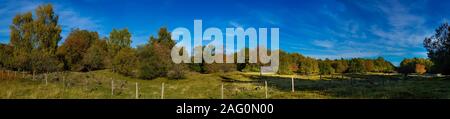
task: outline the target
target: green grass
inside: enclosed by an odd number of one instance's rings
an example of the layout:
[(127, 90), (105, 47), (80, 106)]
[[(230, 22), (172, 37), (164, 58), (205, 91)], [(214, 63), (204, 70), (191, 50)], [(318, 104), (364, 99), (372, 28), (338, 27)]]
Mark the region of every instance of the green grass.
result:
[[(322, 80), (316, 75), (304, 76), (306, 75), (299, 75), (295, 76), (295, 92), (291, 92), (291, 79), (292, 75), (267, 75), (260, 77), (258, 73), (249, 73), (233, 72), (225, 73), (203, 74), (192, 72), (187, 75), (187, 79), (177, 80), (172, 80), (165, 78), (159, 78), (151, 80), (143, 80), (124, 76), (105, 70), (101, 70), (84, 73), (80, 72), (53, 73), (48, 75), (48, 82), (46, 86), (44, 75), (37, 75), (34, 81), (29, 73), (23, 77), (19, 72), (16, 77), (6, 76), (11, 79), (0, 78), (0, 98), (5, 99), (106, 99), (134, 99), (136, 96), (135, 91), (137, 82), (139, 86), (139, 99), (160, 99), (161, 95), (161, 85), (163, 82), (165, 86), (164, 99), (221, 99), (221, 86), (224, 85), (224, 98), (229, 99), (265, 99), (265, 94), (264, 81), (268, 81), (268, 98), (279, 99), (339, 99), (354, 98), (362, 99), (373, 98), (380, 99), (426, 98), (441, 98), (446, 99), (450, 98), (450, 81), (443, 78), (436, 78), (432, 79), (419, 77), (414, 77), (405, 79), (397, 75), (369, 74), (359, 75), (344, 75), (322, 76)], [(111, 81), (114, 80), (115, 88), (114, 95), (111, 95)]]

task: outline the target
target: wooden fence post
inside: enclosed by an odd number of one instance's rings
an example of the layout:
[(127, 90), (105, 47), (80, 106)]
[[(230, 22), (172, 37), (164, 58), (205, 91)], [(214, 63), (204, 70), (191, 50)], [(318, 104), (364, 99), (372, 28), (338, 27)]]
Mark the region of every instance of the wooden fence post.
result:
[(292, 76), (291, 82), (292, 86), (291, 84), (292, 88), (291, 86), (292, 90), (292, 92), (295, 92), (295, 88), (294, 84), (295, 86), (294, 81), (294, 76)]
[(161, 88), (161, 99), (164, 99), (164, 83), (162, 83)]
[(139, 99), (139, 89), (137, 81), (136, 84), (136, 99)]
[(222, 82), (221, 89), (221, 99), (224, 99), (224, 84)]
[(114, 81), (111, 77), (111, 96), (114, 96)]
[(46, 72), (45, 77), (45, 83), (46, 87), (48, 84), (47, 77), (48, 79), (48, 74)]
[(268, 92), (267, 81), (265, 81), (265, 98), (268, 99)]

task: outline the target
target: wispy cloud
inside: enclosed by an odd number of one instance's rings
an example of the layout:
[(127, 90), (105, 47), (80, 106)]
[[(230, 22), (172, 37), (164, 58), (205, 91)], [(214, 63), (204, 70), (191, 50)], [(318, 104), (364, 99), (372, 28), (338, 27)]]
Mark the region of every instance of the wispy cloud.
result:
[(61, 16), (60, 17), (61, 25), (66, 29), (78, 28), (83, 29), (94, 30), (98, 30), (101, 28), (100, 21), (91, 17), (84, 17), (82, 16), (78, 13), (71, 9), (67, 9), (61, 8), (60, 12), (57, 13)]
[(240, 27), (242, 27), (242, 25), (234, 21), (230, 21), (229, 24), (230, 25), (235, 28)]
[(412, 8), (417, 8), (413, 6), (421, 4), (414, 4), (412, 1), (407, 7), (406, 3), (402, 3), (397, 0), (390, 0), (385, 3), (376, 3), (373, 9), (378, 9), (380, 14), (384, 15), (388, 26), (383, 29), (376, 25), (373, 25), (369, 31), (380, 38), (381, 42), (386, 43), (386, 45), (394, 46), (409, 47), (413, 46), (414, 47), (421, 46), (424, 37), (428, 36), (431, 33), (427, 33), (427, 31), (433, 31), (423, 25), (426, 21), (425, 16), (412, 12)]
[[(422, 43), (424, 38), (430, 36), (434, 29), (427, 23), (430, 20), (423, 10), (424, 1), (407, 1), (409, 2), (395, 0), (383, 1), (373, 1), (369, 0), (355, 1), (345, 1), (339, 1), (344, 5), (336, 4), (332, 4), (336, 6), (331, 6), (326, 4), (322, 5), (317, 13), (303, 13), (298, 16), (293, 17), (297, 23), (290, 26), (302, 26), (296, 31), (301, 31), (300, 33), (293, 31), (294, 34), (303, 34), (301, 38), (308, 40), (311, 46), (306, 45), (296, 46), (290, 45), (290, 48), (305, 52), (305, 55), (320, 58), (329, 58), (333, 59), (342, 57), (346, 58), (357, 57), (373, 57), (382, 56), (394, 58), (417, 56), (426, 56), (426, 52), (422, 51)], [(333, 39), (332, 41), (328, 40), (316, 40), (319, 39)], [(414, 51), (421, 51), (415, 53)]]
[[(9, 38), (9, 26), (12, 22), (12, 18), (13, 18), (15, 14), (23, 13), (26, 12), (31, 11), (37, 7), (39, 5), (43, 3), (43, 2), (38, 1), (34, 1), (16, 0), (3, 0), (5, 1), (1, 1), (0, 8), (0, 37), (3, 38)], [(0, 39), (1, 41), (5, 43), (7, 39)]]
[(418, 57), (423, 57), (421, 58), (426, 57), (428, 56), (427, 53), (428, 52), (414, 52), (414, 55)]
[(335, 42), (330, 40), (314, 40), (312, 43), (317, 46), (325, 48), (333, 48), (335, 44)]
[[(52, 2), (55, 9), (55, 13), (59, 16), (59, 23), (63, 29), (62, 35), (64, 39), (68, 34), (72, 28), (78, 28), (82, 29), (95, 30), (102, 34), (101, 28), (100, 21), (91, 17), (84, 16), (74, 10), (74, 9), (67, 5), (61, 4), (63, 3)], [(0, 20), (0, 36), (5, 37), (9, 37), (9, 26), (13, 18), (17, 14), (27, 12), (33, 12), (40, 5), (48, 3), (48, 2), (38, 0), (34, 1), (20, 0), (5, 0), (0, 6)]]
[(69, 6), (62, 4), (57, 3), (53, 3), (55, 8), (55, 13), (59, 15), (59, 22), (63, 29), (62, 34), (61, 34), (63, 38), (66, 38), (70, 31), (73, 29), (77, 28), (86, 30), (97, 31), (101, 37), (107, 35), (103, 29), (102, 28), (101, 21), (92, 17), (88, 16), (85, 16), (81, 14)]
[(346, 53), (332, 54), (304, 54), (307, 56), (314, 57), (312, 58), (325, 59), (325, 58), (332, 59), (349, 58), (353, 58), (368, 57), (372, 57), (377, 56), (380, 54), (373, 52), (344, 52)]

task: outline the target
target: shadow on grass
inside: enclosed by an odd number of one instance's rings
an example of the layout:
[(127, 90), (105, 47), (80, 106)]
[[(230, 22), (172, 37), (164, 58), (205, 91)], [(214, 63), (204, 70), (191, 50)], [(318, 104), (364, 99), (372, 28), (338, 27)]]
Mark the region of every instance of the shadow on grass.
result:
[[(308, 78), (295, 78), (294, 82), (295, 92), (310, 91), (317, 92), (321, 94), (335, 98), (369, 98), (396, 99), (435, 98), (450, 98), (450, 89), (445, 86), (450, 84), (450, 80), (430, 80), (426, 78), (416, 77), (406, 79), (399, 75), (366, 74), (344, 74), (346, 75), (324, 76), (323, 75), (322, 80), (308, 80)], [(283, 91), (290, 92), (292, 89), (292, 82), (291, 78), (275, 76), (265, 76), (249, 75), (248, 77), (256, 81), (263, 82), (261, 83), (255, 83), (255, 85), (264, 85), (264, 81), (268, 82), (270, 87)]]

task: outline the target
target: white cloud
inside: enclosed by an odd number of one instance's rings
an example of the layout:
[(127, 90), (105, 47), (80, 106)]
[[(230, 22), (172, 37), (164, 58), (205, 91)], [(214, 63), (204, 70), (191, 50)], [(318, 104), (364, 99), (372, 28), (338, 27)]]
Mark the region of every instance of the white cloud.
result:
[[(383, 16), (378, 18), (377, 19), (377, 23), (366, 23), (366, 21), (355, 21), (356, 19), (347, 19), (346, 17), (342, 17), (338, 12), (327, 10), (321, 14), (324, 15), (335, 22), (333, 27), (326, 27), (325, 30), (327, 39), (336, 39), (339, 41), (321, 40), (315, 40), (311, 41), (312, 44), (320, 47), (321, 48), (307, 49), (292, 47), (291, 48), (305, 51), (311, 54), (306, 54), (304, 55), (322, 59), (326, 58), (335, 59), (339, 58), (368, 57), (384, 56), (403, 57), (413, 55), (415, 56), (426, 57), (426, 52), (420, 52), (412, 53), (407, 49), (417, 48), (422, 47), (422, 43), (424, 38), (431, 35), (432, 30), (425, 25), (426, 20), (425, 17), (418, 13), (412, 11), (412, 9), (417, 10), (416, 6), (421, 4), (412, 2), (402, 3), (394, 0), (389, 1), (372, 1), (356, 2), (356, 4), (366, 12)], [(378, 21), (387, 21), (385, 22), (378, 23)], [(363, 26), (368, 26), (368, 28), (361, 27)]]
[(425, 17), (412, 11), (413, 5), (418, 5), (411, 3), (401, 3), (396, 0), (384, 1), (387, 3), (379, 3), (375, 4), (374, 8), (379, 10), (380, 14), (384, 15), (388, 25), (387, 29), (382, 29), (375, 25), (370, 28), (370, 32), (379, 37), (381, 41), (379, 42), (389, 46), (412, 47), (421, 47), (422, 42), (424, 38), (430, 34), (430, 33), (426, 31), (432, 31), (424, 26), (425, 21)]
[(330, 40), (314, 40), (312, 43), (317, 46), (325, 48), (333, 48), (335, 44), (335, 42)]
[[(99, 20), (89, 17), (83, 16), (81, 15), (70, 7), (59, 3), (52, 3), (55, 9), (55, 13), (59, 16), (59, 24), (63, 27), (62, 35), (64, 39), (68, 34), (72, 28), (78, 28), (82, 29), (95, 30), (102, 34), (101, 29), (101, 25), (99, 25)], [(17, 14), (27, 12), (33, 12), (38, 6), (49, 2), (40, 1), (40, 0), (35, 1), (19, 0), (5, 0), (0, 6), (0, 20), (0, 35), (2, 36), (9, 37), (9, 26), (13, 18)]]
[(427, 53), (429, 52), (415, 52), (412, 54), (418, 57), (424, 57), (424, 58), (428, 57)]
[(39, 5), (43, 3), (43, 2), (38, 1), (34, 1), (16, 0), (5, 0), (7, 1), (3, 1), (0, 9), (0, 15), (5, 15), (9, 17), (10, 17), (18, 13), (22, 13), (33, 10), (34, 9)]
[(242, 27), (242, 25), (234, 21), (230, 21), (229, 24), (230, 25), (234, 27), (235, 28)]
[(13, 17), (17, 14), (22, 13), (28, 12), (29, 11), (33, 11), (38, 5), (42, 4), (42, 2), (36, 1), (31, 1), (13, 0), (5, 0), (7, 1), (2, 1), (2, 4), (0, 4), (0, 30), (0, 36), (9, 36), (9, 26), (12, 22)]
[(386, 53), (381, 53), (382, 55), (389, 56), (400, 56), (398, 57), (403, 56), (404, 56), (407, 54), (404, 52), (384, 52)]
[[(61, 25), (66, 29), (78, 28), (83, 29), (94, 30), (98, 30), (102, 27), (99, 24), (100, 21), (92, 18), (90, 17), (84, 17), (82, 16), (77, 12), (71, 9), (65, 8), (67, 9), (62, 8), (62, 6), (57, 8), (56, 7), (56, 12), (60, 17)], [(58, 12), (59, 11), (61, 12)]]
[(379, 54), (374, 52), (343, 52), (345, 53), (331, 54), (304, 54), (307, 56), (314, 57), (312, 58), (325, 59), (325, 58), (332, 59), (349, 58), (355, 58), (366, 57), (370, 57), (379, 56)]

